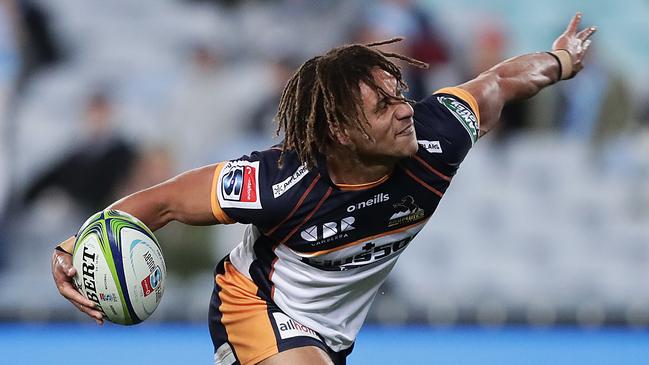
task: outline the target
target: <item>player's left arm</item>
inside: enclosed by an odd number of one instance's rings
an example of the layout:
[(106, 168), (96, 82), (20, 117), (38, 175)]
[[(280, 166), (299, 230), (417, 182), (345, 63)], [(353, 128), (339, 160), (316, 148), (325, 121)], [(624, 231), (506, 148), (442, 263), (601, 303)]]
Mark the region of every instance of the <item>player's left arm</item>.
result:
[[(118, 209), (136, 216), (152, 230), (157, 230), (173, 220), (192, 225), (204, 225), (222, 223), (214, 216), (210, 198), (214, 172), (217, 165), (210, 165), (186, 172), (155, 186), (130, 195), (110, 205), (107, 209)], [(51, 266), (53, 278), (60, 293), (81, 311), (94, 319), (99, 324), (103, 323), (102, 313), (98, 310), (95, 303), (86, 298), (75, 288), (73, 281), (76, 271), (72, 264), (72, 254), (75, 242), (74, 236), (61, 243), (53, 253)]]
[(510, 101), (532, 97), (542, 89), (561, 80), (571, 78), (583, 68), (582, 61), (589, 48), (591, 35), (596, 31), (596, 27), (590, 27), (578, 32), (578, 28), (582, 15), (578, 12), (572, 19), (565, 32), (554, 41), (551, 53), (535, 53), (518, 56), (500, 63), (481, 74), (476, 78), (457, 87), (467, 91), (474, 97), (478, 105), (480, 116), (480, 135), (484, 134), (492, 128), (498, 121), (504, 105)]
[(215, 164), (190, 170), (157, 185), (130, 195), (115, 202), (106, 208), (124, 211), (138, 218), (153, 231), (157, 230), (172, 221), (177, 221), (185, 224), (198, 226), (222, 223), (218, 221), (213, 214), (210, 198), (214, 172), (216, 168)]

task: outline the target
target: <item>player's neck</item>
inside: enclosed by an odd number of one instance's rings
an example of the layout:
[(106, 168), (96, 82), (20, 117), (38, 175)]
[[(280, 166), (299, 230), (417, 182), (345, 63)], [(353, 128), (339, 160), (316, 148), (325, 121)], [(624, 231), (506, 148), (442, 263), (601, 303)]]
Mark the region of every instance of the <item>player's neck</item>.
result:
[(326, 155), (327, 169), (329, 176), (333, 183), (338, 184), (349, 184), (353, 185), (370, 183), (375, 182), (388, 175), (394, 170), (398, 159), (393, 159), (385, 160), (374, 158), (363, 158), (347, 150), (338, 150)]

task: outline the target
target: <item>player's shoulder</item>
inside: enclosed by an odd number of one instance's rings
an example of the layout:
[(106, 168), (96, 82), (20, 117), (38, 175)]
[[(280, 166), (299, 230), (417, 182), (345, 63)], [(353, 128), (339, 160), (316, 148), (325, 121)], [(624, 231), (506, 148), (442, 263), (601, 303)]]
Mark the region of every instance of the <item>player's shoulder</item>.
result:
[(300, 163), (298, 156), (292, 151), (286, 151), (282, 157), (281, 147), (275, 146), (266, 150), (253, 152), (239, 158), (221, 163), (216, 174), (216, 189), (215, 196), (218, 200), (219, 206), (233, 221), (245, 223), (253, 223), (263, 226), (273, 223), (276, 218), (284, 216), (287, 209), (292, 208), (312, 183), (317, 172), (310, 171), (305, 164)]
[(417, 138), (420, 146), (417, 155), (438, 170), (446, 171), (446, 174), (454, 174), (458, 167), (477, 140), (479, 135), (479, 110), (475, 98), (467, 91), (457, 87), (440, 89), (414, 105), (414, 121)]
[(471, 145), (475, 143), (479, 136), (480, 115), (478, 105), (475, 98), (467, 91), (458, 87), (446, 87), (438, 90), (414, 105), (414, 117), (419, 133), (425, 134), (429, 131), (437, 129), (436, 124), (451, 122), (456, 125), (463, 127), (471, 141)]
[(300, 192), (306, 189), (308, 185), (308, 181), (312, 180), (317, 171), (312, 171), (307, 168), (306, 164), (302, 163), (297, 155), (294, 151), (285, 151), (282, 157), (282, 152), (281, 147), (274, 147), (265, 153), (269, 156), (265, 170), (267, 174), (265, 184), (265, 186), (268, 190), (268, 197), (277, 200), (284, 202), (290, 201), (293, 198), (300, 195)]

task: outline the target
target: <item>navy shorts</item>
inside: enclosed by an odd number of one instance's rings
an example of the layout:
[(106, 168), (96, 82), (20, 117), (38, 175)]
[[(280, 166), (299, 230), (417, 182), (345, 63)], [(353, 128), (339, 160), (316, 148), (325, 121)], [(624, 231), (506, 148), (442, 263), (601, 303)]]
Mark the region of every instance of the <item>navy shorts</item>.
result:
[(306, 346), (316, 346), (328, 353), (335, 365), (345, 365), (347, 356), (351, 353), (353, 346), (341, 352), (335, 352), (328, 348), (319, 334), (291, 318), (270, 301), (262, 298), (263, 295), (255, 283), (240, 273), (229, 261), (227, 256), (217, 267), (215, 273), (215, 284), (209, 308), (209, 328), (215, 351), (214, 357), (216, 365), (251, 365), (256, 364), (273, 355), (286, 350)]

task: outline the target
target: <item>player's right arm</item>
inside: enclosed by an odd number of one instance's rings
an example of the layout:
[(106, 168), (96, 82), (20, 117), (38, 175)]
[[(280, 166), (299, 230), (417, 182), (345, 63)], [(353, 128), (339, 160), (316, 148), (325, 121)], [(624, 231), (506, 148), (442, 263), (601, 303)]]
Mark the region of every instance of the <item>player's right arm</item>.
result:
[[(124, 211), (138, 218), (152, 230), (157, 230), (173, 220), (192, 225), (207, 225), (219, 223), (213, 213), (211, 201), (211, 191), (216, 165), (210, 165), (186, 172), (160, 184), (125, 197), (112, 204), (108, 208)], [(103, 323), (102, 314), (96, 308), (95, 304), (77, 291), (72, 280), (76, 272), (72, 264), (72, 252), (74, 247), (75, 237), (71, 237), (58, 246), (66, 252), (56, 249), (52, 258), (52, 274), (57, 287), (60, 293), (81, 311), (96, 320), (98, 324)]]
[(553, 43), (552, 50), (556, 58), (548, 53), (537, 53), (518, 56), (500, 63), (484, 72), (474, 79), (458, 86), (471, 94), (477, 102), (480, 115), (480, 133), (483, 134), (490, 130), (498, 121), (504, 105), (508, 102), (531, 97), (547, 86), (551, 85), (562, 79), (570, 78), (583, 68), (582, 61), (586, 54), (590, 44), (589, 38), (596, 31), (596, 27), (590, 27), (578, 32), (578, 28), (582, 15), (578, 12), (572, 19), (565, 32), (558, 37)]

